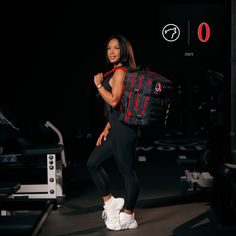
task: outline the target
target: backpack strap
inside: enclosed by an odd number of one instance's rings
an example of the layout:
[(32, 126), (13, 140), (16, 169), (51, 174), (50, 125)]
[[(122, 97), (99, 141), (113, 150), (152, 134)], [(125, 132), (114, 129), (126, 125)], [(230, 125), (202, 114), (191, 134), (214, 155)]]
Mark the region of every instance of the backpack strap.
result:
[(113, 68), (112, 70), (104, 74), (104, 78), (111, 74), (112, 73), (114, 73), (117, 69), (121, 69), (125, 71), (128, 71), (128, 69), (129, 68), (125, 67), (120, 66), (120, 67)]

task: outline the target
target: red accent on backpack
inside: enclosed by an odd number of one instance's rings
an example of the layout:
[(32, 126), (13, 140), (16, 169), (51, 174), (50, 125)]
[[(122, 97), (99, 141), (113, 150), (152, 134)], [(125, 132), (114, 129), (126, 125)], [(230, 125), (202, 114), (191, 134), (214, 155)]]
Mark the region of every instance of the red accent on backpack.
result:
[(161, 75), (155, 72), (147, 71), (135, 71), (129, 70), (123, 67), (112, 68), (114, 69), (104, 75), (104, 77), (109, 75), (118, 69), (123, 69), (126, 73), (124, 84), (121, 97), (120, 109), (119, 120), (129, 125), (139, 126), (160, 125), (165, 125), (168, 117), (170, 106), (172, 90), (172, 82)]
[(124, 83), (125, 84), (125, 88), (122, 93), (121, 100), (119, 120), (129, 125), (140, 126), (162, 125), (166, 124), (166, 120), (168, 117), (170, 107), (172, 88), (172, 82), (161, 75), (155, 72), (145, 71), (127, 71)]
[(104, 78), (108, 76), (110, 74), (114, 72), (118, 69), (123, 69), (121, 70), (127, 71), (127, 69), (123, 67), (117, 67), (115, 68), (114, 68), (110, 71), (105, 74), (104, 73)]

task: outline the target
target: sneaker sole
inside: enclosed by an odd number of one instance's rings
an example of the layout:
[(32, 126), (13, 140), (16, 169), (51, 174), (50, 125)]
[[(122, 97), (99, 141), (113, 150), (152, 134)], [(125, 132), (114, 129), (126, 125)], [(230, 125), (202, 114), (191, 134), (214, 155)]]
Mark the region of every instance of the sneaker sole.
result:
[(112, 227), (106, 226), (107, 228), (108, 229), (112, 231), (117, 231), (121, 230), (121, 227)]
[(138, 226), (137, 222), (133, 222), (133, 223), (129, 225), (128, 229), (134, 229), (138, 227)]

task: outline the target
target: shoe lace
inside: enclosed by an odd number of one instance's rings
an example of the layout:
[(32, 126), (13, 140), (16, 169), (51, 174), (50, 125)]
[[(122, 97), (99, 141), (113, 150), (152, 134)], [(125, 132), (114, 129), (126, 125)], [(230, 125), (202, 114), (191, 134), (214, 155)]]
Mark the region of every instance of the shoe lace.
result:
[[(103, 218), (105, 222), (108, 221), (108, 215), (110, 214), (107, 214), (107, 210), (103, 210), (102, 215), (102, 220)], [(119, 212), (117, 212), (117, 214), (113, 216), (113, 220), (111, 221), (116, 222), (118, 219), (119, 221)]]
[(106, 210), (103, 210), (102, 215), (102, 219), (105, 219), (103, 220), (107, 219), (107, 215)]

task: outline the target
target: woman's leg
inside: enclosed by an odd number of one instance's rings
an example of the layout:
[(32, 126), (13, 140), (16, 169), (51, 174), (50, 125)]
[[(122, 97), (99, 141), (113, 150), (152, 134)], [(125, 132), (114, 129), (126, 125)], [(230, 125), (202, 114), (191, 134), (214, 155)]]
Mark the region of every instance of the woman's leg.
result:
[(87, 167), (92, 178), (99, 192), (103, 198), (104, 202), (105, 201), (109, 200), (111, 196), (110, 193), (109, 183), (109, 179), (105, 171), (101, 166), (104, 161), (112, 157), (112, 146), (110, 136), (109, 134), (106, 141), (103, 140), (101, 145), (100, 146), (96, 146), (90, 156), (87, 162)]
[(135, 207), (139, 191), (139, 186), (138, 181), (134, 168), (134, 159), (133, 157), (129, 155), (129, 157), (121, 153), (120, 156), (118, 153), (117, 164), (119, 169), (122, 176), (123, 176), (125, 187), (125, 213), (130, 214), (132, 214)]
[(134, 129), (123, 125), (118, 123), (112, 136), (112, 144), (114, 156), (119, 170), (124, 179), (125, 189), (125, 212), (128, 214), (132, 214), (135, 206), (139, 191), (139, 186), (137, 177), (134, 169), (135, 165), (136, 157), (136, 149), (135, 151), (136, 143), (137, 131)]
[(101, 145), (96, 147), (90, 156), (87, 163), (87, 166), (91, 176), (104, 201), (104, 210), (102, 214), (102, 217), (104, 220), (106, 227), (111, 230), (120, 230), (121, 228), (120, 224), (119, 223), (119, 215), (120, 211), (123, 207), (124, 203), (124, 199), (122, 198), (114, 198), (110, 193), (108, 177), (101, 165), (104, 161), (112, 156), (112, 147), (111, 140), (108, 136), (106, 141), (102, 141)]
[(125, 208), (124, 212), (120, 212), (119, 219), (120, 229), (134, 229), (138, 227), (138, 223), (135, 219), (134, 212), (133, 212), (135, 207), (139, 191), (139, 187), (137, 177), (134, 169), (135, 165), (136, 157), (136, 149), (135, 151), (136, 146), (137, 130), (117, 122), (117, 125), (112, 137), (112, 142), (113, 152), (118, 168), (120, 172), (123, 177), (125, 186)]

